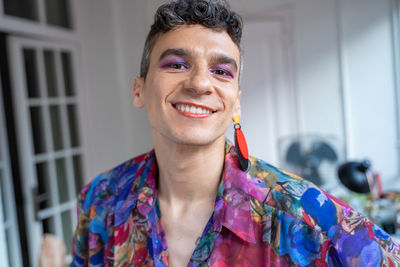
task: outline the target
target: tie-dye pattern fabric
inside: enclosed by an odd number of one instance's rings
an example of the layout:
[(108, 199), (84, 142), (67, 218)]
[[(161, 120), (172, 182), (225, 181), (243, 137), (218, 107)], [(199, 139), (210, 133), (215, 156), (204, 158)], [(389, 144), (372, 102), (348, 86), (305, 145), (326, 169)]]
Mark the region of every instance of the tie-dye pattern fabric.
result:
[[(307, 181), (278, 169), (256, 158), (251, 158), (251, 167), (247, 173), (240, 170), (234, 148), (227, 141), (224, 169), (216, 199), (214, 212), (206, 226), (188, 265), (189, 266), (324, 266), (400, 266), (400, 247), (381, 229), (366, 218), (353, 210), (345, 203), (326, 193)], [(154, 151), (128, 161), (96, 178), (80, 192), (78, 204), (78, 224), (73, 243), (73, 266), (168, 266), (168, 251), (164, 232), (162, 226), (156, 186), (158, 172)]]

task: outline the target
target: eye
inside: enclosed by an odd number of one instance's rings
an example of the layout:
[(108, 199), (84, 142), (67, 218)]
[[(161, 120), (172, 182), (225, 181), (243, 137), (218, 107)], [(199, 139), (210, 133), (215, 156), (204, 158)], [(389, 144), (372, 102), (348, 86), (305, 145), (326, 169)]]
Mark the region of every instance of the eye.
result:
[(217, 66), (210, 69), (210, 72), (218, 76), (229, 78), (234, 78), (234, 76), (233, 72), (229, 69), (224, 68), (224, 67)]
[(185, 71), (189, 69), (190, 68), (190, 64), (182, 58), (181, 57), (173, 56), (169, 56), (162, 60), (162, 61), (160, 64), (160, 68), (162, 69), (176, 71)]
[(231, 76), (230, 73), (229, 73), (226, 71), (221, 69), (217, 69), (213, 71), (215, 74), (225, 76)]
[(166, 65), (170, 68), (180, 70), (184, 70), (188, 69), (188, 66), (186, 64), (180, 63), (173, 63)]

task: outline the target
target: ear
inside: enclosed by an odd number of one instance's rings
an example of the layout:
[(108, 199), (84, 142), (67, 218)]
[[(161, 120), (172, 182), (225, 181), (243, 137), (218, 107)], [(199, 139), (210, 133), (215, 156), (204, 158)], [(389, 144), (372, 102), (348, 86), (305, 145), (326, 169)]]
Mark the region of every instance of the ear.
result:
[(134, 80), (134, 84), (132, 89), (133, 101), (133, 105), (138, 108), (143, 108), (144, 106), (144, 99), (143, 90), (144, 82), (144, 78), (140, 77), (135, 77)]
[(234, 105), (232, 117), (232, 121), (233, 121), (235, 116), (238, 115), (239, 115), (240, 118), (241, 116), (241, 103), (240, 103), (242, 91), (240, 90), (239, 89), (236, 101)]

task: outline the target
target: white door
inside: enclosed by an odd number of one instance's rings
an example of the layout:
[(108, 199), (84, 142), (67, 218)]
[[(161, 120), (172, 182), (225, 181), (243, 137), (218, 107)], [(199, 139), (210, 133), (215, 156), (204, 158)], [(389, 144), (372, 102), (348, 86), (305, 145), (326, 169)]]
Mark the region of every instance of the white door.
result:
[(26, 226), (27, 230), (30, 259), (32, 266), (36, 266), (40, 243), (44, 234), (48, 233), (53, 234), (64, 240), (69, 254), (71, 250), (71, 242), (76, 216), (75, 206), (77, 190), (81, 187), (82, 175), (82, 147), (80, 135), (80, 125), (78, 113), (79, 105), (77, 75), (77, 51), (75, 46), (15, 37), (9, 37), (8, 42), (8, 49), (10, 56), (11, 81), (13, 94), (13, 102), (20, 162), (25, 205)]

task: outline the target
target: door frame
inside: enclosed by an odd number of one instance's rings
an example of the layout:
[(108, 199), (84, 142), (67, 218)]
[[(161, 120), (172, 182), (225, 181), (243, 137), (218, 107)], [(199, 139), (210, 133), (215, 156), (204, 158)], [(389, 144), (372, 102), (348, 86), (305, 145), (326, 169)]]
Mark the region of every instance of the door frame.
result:
[[(0, 266), (10, 266), (11, 261), (16, 267), (22, 266), (22, 261), (19, 231), (16, 210), (16, 201), (14, 195), (14, 189), (13, 178), (11, 174), (11, 164), (9, 151), (8, 149), (9, 145), (7, 139), (7, 127), (4, 114), (3, 97), (3, 91), (1, 79), (1, 74), (0, 77), (0, 145), (1, 149), (0, 154), (0, 170), (2, 173), (3, 184), (4, 188), (1, 188), (2, 184), (0, 182), (0, 254), (3, 255), (0, 260)], [(10, 247), (7, 248), (6, 231), (10, 231)], [(2, 199), (6, 199), (8, 203), (2, 203)], [(8, 212), (8, 214), (4, 217), (3, 211)], [(8, 259), (8, 255), (12, 255), (13, 259)], [(1, 196), (4, 191), (5, 196)]]

